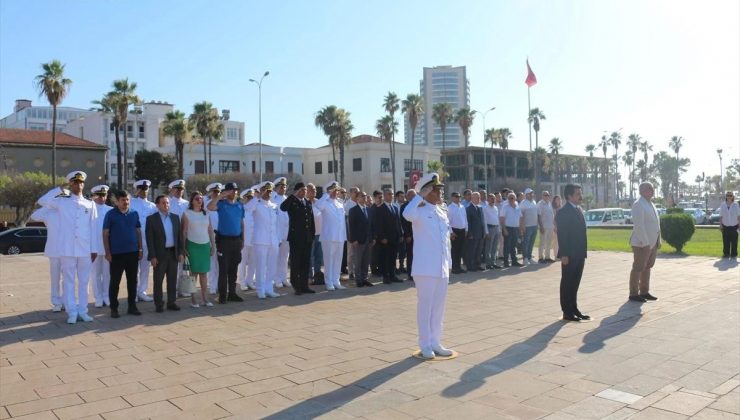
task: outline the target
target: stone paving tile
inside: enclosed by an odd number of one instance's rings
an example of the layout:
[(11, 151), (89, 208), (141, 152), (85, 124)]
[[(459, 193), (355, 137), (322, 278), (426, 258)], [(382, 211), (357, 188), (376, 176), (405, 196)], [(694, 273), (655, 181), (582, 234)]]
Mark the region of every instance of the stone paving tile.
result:
[(653, 407), (660, 409), (690, 416), (695, 414), (705, 407), (711, 404), (714, 400), (706, 397), (692, 394), (680, 391), (670, 395), (654, 404)]
[(690, 418), (688, 416), (677, 413), (671, 411), (667, 411), (659, 409), (653, 407), (649, 407), (632, 416), (631, 419), (644, 420), (677, 420)]
[(119, 397), (118, 397), (92, 402), (76, 405), (54, 410), (54, 414), (61, 420), (76, 419), (84, 417), (122, 409), (130, 407), (130, 406), (126, 401)]
[(720, 411), (708, 408), (705, 408), (695, 415), (690, 418), (696, 420), (737, 420), (738, 416), (736, 414), (728, 412)]

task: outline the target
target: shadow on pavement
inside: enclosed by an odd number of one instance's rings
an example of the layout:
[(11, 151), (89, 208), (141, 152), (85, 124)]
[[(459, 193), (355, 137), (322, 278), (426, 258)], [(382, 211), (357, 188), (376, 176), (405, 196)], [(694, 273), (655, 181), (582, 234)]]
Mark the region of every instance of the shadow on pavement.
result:
[(459, 382), (451, 385), (442, 391), (443, 397), (454, 398), (461, 397), (482, 386), (486, 377), (494, 376), (500, 373), (514, 368), (532, 359), (544, 350), (553, 338), (566, 323), (565, 321), (556, 321), (545, 327), (529, 338), (524, 341), (513, 344), (494, 357), (470, 368), (461, 375)]
[(713, 266), (719, 271), (727, 271), (731, 269), (735, 268), (738, 266), (738, 262), (737, 258), (722, 258), (714, 263)]
[(413, 358), (407, 358), (379, 370), (375, 371), (352, 383), (327, 393), (315, 396), (264, 418), (273, 420), (291, 418), (314, 418), (319, 417), (360, 397), (393, 378), (424, 362)]
[(621, 334), (629, 330), (636, 325), (642, 315), (641, 309), (642, 303), (631, 301), (626, 301), (619, 309), (616, 314), (603, 319), (598, 327), (586, 334), (583, 338), (583, 345), (579, 348), (579, 352), (584, 353), (593, 353), (605, 347), (605, 341)]

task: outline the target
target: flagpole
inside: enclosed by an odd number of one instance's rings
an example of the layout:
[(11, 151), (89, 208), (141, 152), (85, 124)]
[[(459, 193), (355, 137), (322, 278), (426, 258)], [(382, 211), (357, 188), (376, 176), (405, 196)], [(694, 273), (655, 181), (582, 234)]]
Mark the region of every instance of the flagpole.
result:
[(531, 121), (529, 117), (531, 113), (531, 105), (530, 92), (530, 88), (529, 85), (527, 90), (528, 102), (528, 114), (529, 135), (529, 150), (531, 153), (532, 149), (532, 126)]

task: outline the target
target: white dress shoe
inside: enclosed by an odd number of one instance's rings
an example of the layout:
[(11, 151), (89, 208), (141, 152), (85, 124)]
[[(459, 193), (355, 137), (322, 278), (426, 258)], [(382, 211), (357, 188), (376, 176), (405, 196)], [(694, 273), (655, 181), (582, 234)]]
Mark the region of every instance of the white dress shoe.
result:
[(346, 287), (340, 284), (339, 284), (335, 286), (337, 290), (338, 289), (346, 289)]
[(52, 312), (61, 312), (63, 308), (63, 305), (57, 304), (52, 306)]
[(281, 296), (280, 294), (273, 292), (266, 292), (266, 296), (273, 298), (277, 298)]
[(200, 306), (199, 304), (195, 303), (191, 303), (191, 308), (199, 308)]
[(422, 358), (427, 359), (433, 359), (435, 358), (435, 354), (433, 350), (428, 348), (429, 349), (423, 349), (421, 350), (421, 354)]
[[(191, 293), (181, 293), (181, 296), (184, 297), (191, 297)], [(150, 300), (151, 302), (151, 298), (149, 298)]]
[(67, 322), (69, 324), (76, 324), (77, 320), (77, 315), (75, 314), (73, 314), (68, 317)]
[(282, 288), (283, 286), (283, 284), (279, 282), (280, 283), (275, 283), (275, 288)]
[(433, 352), (437, 355), (443, 357), (448, 357), (452, 355), (453, 353), (451, 350), (447, 349), (441, 345), (437, 345), (432, 347)]
[(263, 294), (259, 294), (257, 295), (258, 299), (264, 299), (267, 297)]
[(249, 290), (249, 286), (243, 285), (241, 285), (240, 288), (241, 291), (245, 291)]
[(139, 301), (148, 302), (154, 301), (153, 300), (153, 298), (145, 294), (139, 294), (138, 297)]
[(333, 286), (328, 286), (327, 284), (326, 289), (328, 291), (334, 291), (335, 289), (335, 287)]
[(96, 302), (94, 305), (95, 308), (101, 308), (103, 307), (103, 303), (101, 302)]
[(93, 320), (93, 318), (87, 314), (78, 314), (78, 318), (85, 322), (92, 322)]
[(214, 306), (212, 302), (208, 301), (203, 304), (207, 307), (212, 307)]

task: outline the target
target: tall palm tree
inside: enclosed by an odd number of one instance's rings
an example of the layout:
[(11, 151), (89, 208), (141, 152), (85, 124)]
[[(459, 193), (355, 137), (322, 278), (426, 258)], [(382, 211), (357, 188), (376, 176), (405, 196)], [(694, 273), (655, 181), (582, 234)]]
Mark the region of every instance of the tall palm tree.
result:
[[(100, 100), (92, 101), (93, 104), (98, 105), (95, 109), (100, 112), (111, 115), (115, 135), (116, 149), (116, 164), (118, 169), (116, 174), (117, 178), (117, 185), (120, 189), (123, 184), (122, 157), (122, 151), (120, 139), (120, 130), (122, 125), (117, 112), (117, 96), (115, 92), (109, 92)], [(105, 127), (106, 131), (109, 127)]]
[(679, 184), (680, 180), (679, 169), (679, 152), (682, 147), (683, 143), (683, 138), (679, 136), (672, 136), (669, 142), (669, 148), (675, 153), (677, 165), (676, 166), (676, 180), (674, 186), (675, 193), (674, 202), (679, 199)]
[[(389, 148), (392, 141), (393, 133), (394, 131), (398, 131), (398, 124), (390, 115), (386, 115), (381, 118), (377, 120), (375, 125), (376, 131), (381, 140), (389, 142)], [(395, 190), (395, 184), (393, 184), (394, 192)]]
[(432, 118), (437, 124), (440, 128), (442, 135), (442, 163), (445, 164), (446, 136), (446, 130), (447, 124), (452, 121), (453, 113), (452, 105), (448, 103), (438, 103), (433, 105)]
[(53, 60), (41, 65), (43, 72), (35, 77), (35, 83), (39, 92), (39, 96), (45, 96), (52, 108), (52, 146), (51, 169), (51, 176), (52, 184), (54, 184), (57, 178), (56, 173), (56, 136), (57, 108), (66, 96), (72, 83), (72, 80), (64, 77), (64, 73), (65, 65), (58, 60)]
[[(406, 114), (411, 130), (411, 149), (410, 153), (411, 167), (412, 172), (415, 169), (414, 164), (414, 149), (415, 143), (414, 138), (419, 119), (425, 111), (424, 108), (424, 104), (421, 96), (414, 94), (408, 94), (406, 99), (403, 100), (401, 104), (402, 113)], [(419, 168), (418, 169), (423, 170), (423, 168)]]
[(632, 156), (632, 166), (630, 172), (630, 201), (634, 200), (634, 181), (635, 165), (637, 161), (637, 152), (640, 145), (641, 137), (638, 133), (633, 133), (628, 136), (627, 146), (631, 152)]
[[(495, 128), (485, 129), (484, 138), (484, 154), (485, 152), (485, 143), (490, 141), (491, 145), (491, 158), (490, 160), (491, 170), (487, 172), (490, 174), (493, 172), (494, 162), (493, 147), (498, 144), (498, 140), (497, 131)], [(488, 181), (486, 178), (486, 185), (492, 185)], [(493, 177), (495, 180), (495, 172)]]
[(602, 135), (601, 140), (598, 145), (602, 150), (604, 158), (604, 167), (603, 171), (604, 177), (604, 205), (607, 206), (608, 204), (609, 190), (608, 181), (609, 175), (608, 167), (609, 163), (607, 159), (608, 148), (610, 144), (609, 138), (606, 137), (606, 135)]
[[(395, 123), (395, 113), (400, 109), (399, 100), (398, 96), (393, 92), (388, 92), (384, 99), (383, 103), (383, 107), (390, 117)], [(393, 181), (392, 184), (395, 193), (396, 190), (395, 149), (395, 132), (391, 133), (390, 146), (391, 169)]]
[(118, 188), (127, 188), (128, 184), (128, 147), (127, 142), (128, 138), (127, 134), (128, 130), (128, 115), (130, 106), (141, 103), (140, 99), (136, 93), (137, 83), (133, 82), (129, 82), (128, 78), (114, 80), (113, 85), (113, 93), (115, 93), (116, 107), (116, 112), (123, 129), (123, 135), (124, 139), (123, 146), (123, 185)]
[[(208, 154), (208, 141), (214, 131), (215, 119), (217, 116), (217, 111), (209, 101), (203, 101), (193, 105), (193, 110), (188, 119), (189, 129), (194, 130), (203, 142), (204, 164), (204, 173), (209, 174), (211, 167)], [(260, 167), (260, 172), (263, 170)]]
[[(615, 148), (615, 153), (613, 157), (614, 158), (614, 162), (616, 173), (619, 174), (618, 151), (619, 146), (621, 145), (621, 141), (622, 137), (621, 133), (617, 131), (611, 133), (609, 140), (611, 146)], [(617, 180), (615, 176), (615, 191), (616, 189), (616, 182)], [(619, 200), (619, 196), (617, 193), (617, 201)]]
[(191, 132), (189, 125), (185, 119), (185, 114), (179, 110), (175, 110), (167, 113), (162, 124), (163, 133), (166, 135), (173, 136), (174, 138), (176, 150), (177, 168), (178, 178), (183, 178), (183, 160), (184, 138)]
[(464, 144), (465, 158), (464, 162), (465, 166), (466, 182), (466, 186), (470, 187), (470, 172), (468, 162), (468, 151), (470, 132), (470, 127), (472, 126), (476, 112), (467, 107), (465, 107), (458, 110), (455, 115), (454, 119), (461, 129), (464, 139)]
[(633, 201), (633, 177), (634, 171), (630, 168), (634, 168), (634, 156), (631, 150), (627, 150), (621, 159), (624, 163), (630, 170), (628, 175), (628, 179), (630, 192), (630, 201)]
[(594, 194), (594, 199), (595, 203), (598, 203), (598, 170), (593, 158), (594, 152), (596, 149), (596, 145), (590, 144), (585, 147), (585, 151), (589, 154), (588, 162), (591, 167), (593, 171), (593, 178), (592, 182)]
[[(528, 121), (532, 126), (535, 132), (536, 141), (535, 143), (536, 147), (539, 147), (538, 139), (538, 135), (540, 128), (540, 121), (546, 119), (544, 113), (538, 108), (531, 109), (528, 117)], [(539, 190), (539, 173), (537, 165), (537, 159), (535, 159), (535, 166), (534, 170), (535, 182), (535, 190)]]
[(208, 145), (208, 151), (209, 173), (212, 173), (212, 167), (213, 163), (212, 154), (212, 144), (214, 140), (219, 142), (223, 139), (225, 132), (225, 126), (223, 122), (223, 117), (219, 113), (218, 109), (215, 108), (211, 111), (212, 115), (210, 121), (211, 123), (209, 128)]
[(639, 145), (639, 149), (643, 154), (643, 159), (644, 165), (643, 170), (641, 174), (641, 182), (644, 182), (648, 180), (648, 152), (653, 150), (652, 144), (651, 146), (648, 141), (642, 141)]
[[(336, 127), (335, 123), (337, 107), (334, 105), (328, 105), (319, 110), (316, 114), (314, 120), (315, 126), (321, 129), (328, 138), (329, 143), (332, 149), (332, 167), (334, 167), (336, 162), (336, 135), (335, 131)], [(336, 173), (336, 168), (334, 168), (334, 172)]]
[(345, 177), (344, 169), (345, 165), (345, 147), (350, 144), (351, 141), (352, 131), (354, 127), (350, 119), (350, 113), (342, 108), (338, 108), (336, 111), (334, 132), (336, 133), (336, 142), (340, 157), (339, 158), (339, 171), (340, 175), (339, 179), (340, 185), (344, 185)]
[(507, 170), (506, 151), (509, 147), (509, 140), (511, 136), (511, 131), (507, 128), (501, 128), (497, 130), (498, 143), (502, 150), (503, 157), (504, 175), (504, 186), (507, 182)]
[(560, 176), (559, 171), (560, 167), (559, 162), (560, 151), (562, 150), (562, 141), (558, 138), (551, 139), (548, 147), (553, 161), (553, 167), (555, 172), (554, 187), (554, 194), (559, 194), (559, 178)]

